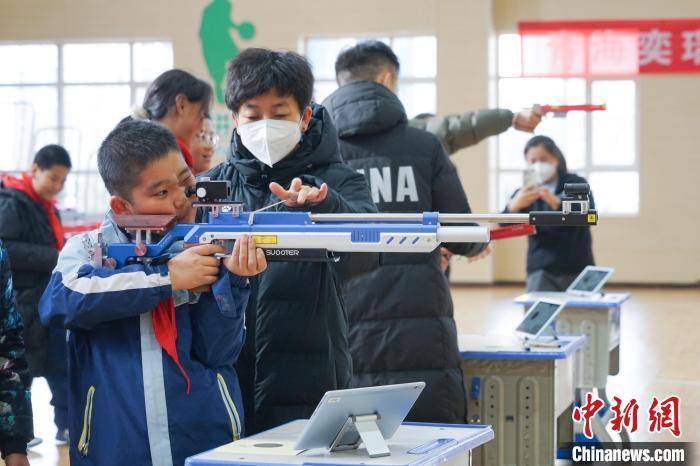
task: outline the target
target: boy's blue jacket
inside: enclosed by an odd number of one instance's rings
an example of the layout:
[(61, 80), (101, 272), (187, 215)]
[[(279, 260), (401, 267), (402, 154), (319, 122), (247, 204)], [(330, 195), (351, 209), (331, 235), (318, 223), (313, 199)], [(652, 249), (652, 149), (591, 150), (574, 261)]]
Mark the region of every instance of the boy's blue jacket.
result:
[[(248, 299), (247, 280), (224, 271), (210, 293), (196, 294), (172, 291), (166, 265), (131, 265), (118, 269), (93, 267), (93, 246), (97, 240), (97, 230), (70, 239), (62, 251), (48, 286), (40, 302), (40, 315), (44, 325), (63, 326), (69, 329), (69, 378), (70, 458), (72, 466), (91, 465), (176, 466), (183, 465), (187, 457), (232, 441), (240, 436), (243, 423), (242, 403), (238, 380), (233, 367), (243, 343), (245, 306)], [(191, 381), (191, 392), (187, 395), (185, 380), (174, 362), (161, 348), (154, 335), (151, 312), (160, 301), (172, 296), (175, 300), (178, 356)], [(125, 242), (127, 237), (113, 222), (109, 214), (100, 229), (104, 243)]]

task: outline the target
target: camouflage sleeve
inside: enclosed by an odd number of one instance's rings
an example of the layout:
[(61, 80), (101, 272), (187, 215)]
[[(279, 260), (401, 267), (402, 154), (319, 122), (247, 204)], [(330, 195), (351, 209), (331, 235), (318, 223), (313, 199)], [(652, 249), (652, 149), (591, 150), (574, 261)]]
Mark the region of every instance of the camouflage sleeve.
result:
[(428, 131), (436, 135), (449, 155), (453, 154), (459, 150), (476, 144), (488, 137), (500, 134), (510, 128), (513, 118), (513, 112), (506, 109), (483, 109), (476, 111), (470, 111), (463, 114), (454, 114), (441, 117), (437, 116), (425, 119), (419, 119), (415, 118), (409, 121), (409, 125)]
[(7, 252), (0, 242), (0, 289), (1, 295), (0, 320), (0, 448), (3, 458), (8, 454), (26, 452), (26, 442), (33, 437), (33, 426), (30, 393), (23, 381), (28, 379), (28, 366), (25, 357), (25, 350), (22, 334), (22, 322), (14, 299), (10, 266)]

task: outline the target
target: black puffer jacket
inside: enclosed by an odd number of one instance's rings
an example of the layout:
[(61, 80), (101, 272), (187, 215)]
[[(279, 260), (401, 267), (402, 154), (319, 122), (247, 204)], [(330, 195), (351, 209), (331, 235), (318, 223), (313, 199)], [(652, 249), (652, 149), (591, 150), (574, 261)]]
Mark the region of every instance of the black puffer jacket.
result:
[(26, 347), (26, 355), (32, 377), (45, 375), (47, 359), (48, 329), (41, 324), (38, 313), (38, 303), (48, 282), (58, 257), (55, 240), (43, 207), (33, 201), (24, 193), (16, 189), (3, 187), (0, 191), (0, 237), (9, 254), (17, 305), (23, 320), (24, 328), (23, 335)]
[[(438, 250), (430, 254), (388, 254), (383, 257), (383, 264), (378, 270), (350, 282), (345, 290), (350, 324), (350, 345), (354, 366), (353, 385), (365, 386), (418, 381), (424, 381), (428, 384), (409, 416), (411, 420), (441, 422), (465, 422), (465, 397), (458, 353), (453, 307), (448, 283), (440, 268), (440, 256)], [(341, 153), (346, 163), (367, 176), (375, 202), (381, 212), (411, 212), (438, 211), (446, 213), (469, 213), (470, 207), (456, 171), (437, 138), (428, 132), (408, 126), (405, 111), (399, 99), (383, 85), (362, 81), (343, 86), (328, 97), (324, 104), (332, 115), (341, 141)], [(483, 250), (485, 244), (452, 244), (447, 247), (457, 254), (473, 255)]]
[[(309, 417), (325, 392), (329, 390), (347, 388), (352, 374), (351, 360), (347, 342), (347, 316), (341, 296), (342, 281), (356, 270), (355, 266), (375, 256), (370, 254), (359, 258), (357, 254), (350, 258), (346, 257), (339, 264), (302, 262), (270, 262), (267, 270), (251, 280), (251, 296), (246, 312), (247, 342), (236, 366), (243, 390), (247, 435), (296, 419)], [(257, 161), (242, 144), (238, 135), (234, 131), (228, 160), (204, 175), (214, 179), (227, 179), (232, 183), (232, 199), (243, 201), (247, 209), (254, 210), (279, 201), (269, 190), (269, 183), (275, 181), (287, 187), (294, 177), (301, 177), (305, 184), (320, 186), (325, 181), (329, 187), (328, 198), (320, 204), (305, 210), (316, 212), (376, 212), (364, 178), (342, 162), (339, 152), (336, 132), (325, 109), (316, 105), (311, 124), (297, 150), (271, 168)], [(281, 204), (275, 210), (287, 210)]]

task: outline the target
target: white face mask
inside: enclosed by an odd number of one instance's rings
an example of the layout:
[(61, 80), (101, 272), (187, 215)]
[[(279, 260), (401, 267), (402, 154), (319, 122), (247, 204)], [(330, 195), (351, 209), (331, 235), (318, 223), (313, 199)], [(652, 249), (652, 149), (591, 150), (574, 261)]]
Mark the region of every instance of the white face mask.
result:
[(238, 126), (238, 131), (244, 146), (260, 161), (271, 167), (276, 163), (285, 158), (294, 148), (299, 142), (301, 137), (300, 122), (296, 122), (285, 120), (267, 119), (263, 119)]
[(529, 165), (528, 169), (532, 172), (534, 181), (538, 184), (543, 184), (549, 181), (554, 175), (556, 171), (554, 165), (548, 162), (536, 162)]

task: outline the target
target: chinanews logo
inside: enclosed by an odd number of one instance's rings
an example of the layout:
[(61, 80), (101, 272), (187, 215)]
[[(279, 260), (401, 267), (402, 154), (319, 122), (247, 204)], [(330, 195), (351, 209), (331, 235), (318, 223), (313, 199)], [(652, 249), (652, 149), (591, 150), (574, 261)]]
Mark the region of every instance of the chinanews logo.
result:
[[(678, 440), (681, 436), (681, 398), (677, 395), (672, 395), (660, 400), (656, 395), (652, 397), (646, 415), (648, 433), (659, 433), (663, 431), (668, 431)], [(620, 433), (623, 428), (630, 433), (636, 432), (639, 426), (640, 404), (637, 399), (633, 398), (626, 403), (620, 398), (615, 395), (613, 404), (610, 408), (612, 416), (607, 423), (613, 432)], [(575, 424), (583, 424), (582, 432), (586, 439), (591, 440), (595, 438), (594, 425), (593, 421), (600, 413), (604, 413), (605, 402), (592, 393), (588, 392), (583, 403), (575, 407), (572, 414), (572, 419)]]
[[(648, 403), (641, 402), (635, 398), (627, 400), (614, 396), (612, 402), (600, 398), (590, 391), (574, 409), (572, 415), (576, 441), (570, 446), (572, 464), (606, 464), (612, 466), (632, 464), (641, 466), (658, 464), (686, 466), (693, 466), (694, 449), (692, 443), (680, 441), (682, 435), (681, 422), (681, 398), (677, 395), (671, 395), (664, 398), (653, 395)], [(670, 433), (675, 441), (630, 441), (630, 436), (643, 427), (651, 434)], [(616, 442), (615, 434), (619, 435), (621, 442)]]

